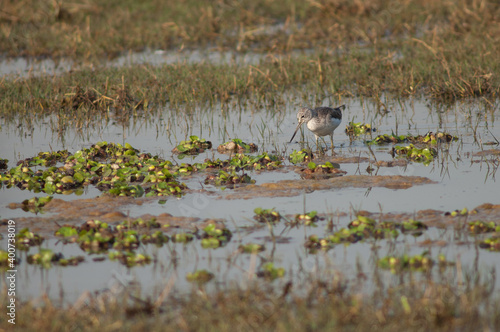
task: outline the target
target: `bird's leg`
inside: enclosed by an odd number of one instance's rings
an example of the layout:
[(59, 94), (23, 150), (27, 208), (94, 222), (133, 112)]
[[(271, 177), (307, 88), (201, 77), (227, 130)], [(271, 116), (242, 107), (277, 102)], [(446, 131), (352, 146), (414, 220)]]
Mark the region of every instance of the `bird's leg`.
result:
[(319, 136), (315, 135), (316, 141), (316, 147), (318, 152), (320, 151), (319, 140)]
[(333, 133), (331, 136), (331, 153), (332, 157), (336, 155), (335, 151), (334, 150), (333, 137)]

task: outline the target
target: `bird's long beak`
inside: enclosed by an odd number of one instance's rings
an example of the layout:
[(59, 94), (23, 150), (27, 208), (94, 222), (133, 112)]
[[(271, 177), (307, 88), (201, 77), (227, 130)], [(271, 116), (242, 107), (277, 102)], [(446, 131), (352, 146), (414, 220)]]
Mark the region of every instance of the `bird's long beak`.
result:
[(298, 131), (303, 123), (304, 122), (299, 121), (299, 122), (293, 135), (289, 143), (291, 143), (295, 136)]

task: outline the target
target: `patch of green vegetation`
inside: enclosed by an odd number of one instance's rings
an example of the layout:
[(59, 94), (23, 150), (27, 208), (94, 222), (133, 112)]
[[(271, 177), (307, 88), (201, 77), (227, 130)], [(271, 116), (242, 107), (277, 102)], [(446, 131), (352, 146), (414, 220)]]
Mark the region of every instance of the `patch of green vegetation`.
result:
[(221, 161), (220, 159), (212, 160), (206, 159), (203, 165), (197, 164), (200, 169), (210, 169), (219, 168), (225, 170), (226, 172), (235, 170), (236, 171), (241, 169), (250, 170), (265, 170), (263, 169), (271, 170), (276, 169), (282, 167), (281, 163), (280, 158), (274, 155), (269, 155), (266, 151), (262, 154), (254, 156), (243, 154), (236, 154), (231, 158), (227, 160)]
[(213, 249), (225, 246), (231, 239), (232, 235), (231, 231), (225, 227), (219, 228), (214, 224), (208, 224), (203, 230), (204, 232), (201, 237), (201, 246), (204, 248), (211, 248)]
[(317, 211), (312, 211), (307, 213), (301, 214), (296, 214), (294, 218), (294, 222), (293, 223), (299, 225), (297, 224), (308, 226), (316, 226), (316, 222), (320, 219), (318, 215), (317, 216)]
[(214, 278), (215, 276), (214, 274), (208, 271), (203, 269), (204, 270), (198, 270), (192, 273), (188, 273), (186, 276), (187, 281), (199, 284), (204, 284), (208, 282)]
[[(77, 242), (83, 250), (93, 253), (99, 253), (108, 251), (110, 249), (133, 251), (139, 247), (141, 243), (146, 244), (154, 244), (161, 246), (169, 241), (169, 237), (159, 230), (155, 231), (152, 230), (159, 228), (160, 224), (154, 219), (146, 221), (140, 218), (135, 220), (125, 221), (115, 227), (112, 227), (106, 223), (96, 220), (91, 220), (84, 223), (79, 227), (65, 225), (59, 228), (55, 233), (55, 235), (63, 238), (65, 242)], [(126, 257), (122, 258), (125, 262)]]
[(56, 230), (55, 235), (58, 236), (65, 238), (75, 237), (78, 236), (78, 231), (75, 227), (67, 226), (63, 226)]
[(171, 240), (176, 243), (183, 243), (185, 244), (194, 240), (194, 235), (190, 233), (177, 233), (171, 237)]
[(426, 133), (428, 134), (415, 136), (409, 135), (402, 135), (386, 134), (377, 136), (375, 139), (367, 141), (365, 142), (369, 145), (376, 144), (380, 145), (383, 144), (388, 144), (405, 143), (407, 142), (415, 144), (429, 144), (434, 145), (440, 143), (447, 143), (457, 141), (459, 138), (448, 133), (440, 132), (435, 133), (431, 132)]
[(484, 249), (487, 249), (491, 251), (500, 251), (500, 236), (496, 235), (490, 237), (485, 239), (479, 243), (479, 246)]
[(160, 247), (164, 245), (162, 244), (168, 243), (170, 238), (162, 232), (160, 231), (156, 231), (151, 234), (147, 234), (141, 235), (140, 240), (141, 244), (154, 244)]
[(469, 222), (468, 225), (468, 229), (470, 233), (477, 234), (495, 232), (500, 232), (500, 225), (493, 221), (489, 222), (480, 221), (478, 220), (479, 221)]
[(180, 144), (175, 147), (172, 151), (173, 153), (178, 154), (180, 159), (187, 155), (196, 155), (203, 152), (208, 149), (212, 149), (212, 143), (196, 136), (192, 135), (188, 141), (181, 141)]
[[(177, 175), (186, 170), (186, 164), (179, 167), (174, 167), (171, 162), (146, 153), (140, 153), (129, 144), (122, 145), (113, 143), (99, 142), (90, 148), (79, 151), (72, 155), (68, 151), (46, 154), (41, 152), (36, 158), (29, 158), (21, 161), (17, 167), (10, 169), (6, 174), (0, 174), (0, 182), (8, 188), (17, 187), (37, 192), (44, 192), (50, 195), (55, 194), (81, 193), (84, 186), (94, 185), (100, 190), (116, 196), (155, 196), (182, 195), (186, 186), (176, 180)], [(42, 167), (39, 165), (53, 165), (43, 169), (34, 170), (30, 167)], [(64, 166), (57, 167), (58, 161)]]
[(327, 250), (338, 244), (350, 244), (369, 239), (384, 239), (397, 238), (401, 233), (406, 234), (408, 233), (416, 237), (420, 236), (428, 227), (420, 221), (410, 220), (403, 222), (377, 222), (373, 219), (365, 216), (358, 215), (357, 218), (350, 223), (347, 228), (343, 228), (326, 237), (322, 238), (316, 235), (311, 235), (304, 245), (313, 252), (317, 249), (323, 249)]
[(274, 208), (270, 209), (263, 209), (259, 207), (254, 209), (254, 219), (262, 223), (275, 223), (280, 221), (281, 217), (280, 213), (274, 210)]
[(463, 210), (455, 210), (451, 212), (448, 212), (444, 215), (448, 215), (453, 217), (460, 216), (468, 216), (469, 214), (473, 214), (477, 212), (474, 210), (470, 211), (466, 208), (461, 209)]
[(139, 233), (135, 230), (125, 230), (127, 231), (118, 232), (115, 236), (114, 242), (113, 244), (113, 248), (119, 250), (134, 250), (138, 248), (140, 244)]
[(393, 156), (398, 155), (417, 162), (422, 162), (425, 166), (431, 163), (437, 155), (437, 150), (433, 148), (420, 148), (416, 147), (412, 144), (406, 146), (394, 146), (391, 152)]
[(265, 250), (265, 246), (260, 244), (252, 243), (248, 243), (250, 244), (241, 245), (237, 248), (242, 252), (244, 253), (255, 254), (261, 252)]
[[(426, 251), (420, 255), (410, 256), (406, 254), (399, 256), (387, 256), (383, 258), (378, 260), (378, 266), (385, 269), (390, 269), (392, 273), (398, 273), (406, 270), (423, 271), (430, 271), (436, 263), (433, 259), (429, 257), (429, 253)], [(444, 267), (449, 265), (453, 265), (453, 263), (446, 261), (444, 255), (439, 255), (438, 261), (439, 267)]]
[(424, 231), (428, 229), (428, 227), (420, 221), (416, 221), (416, 220), (411, 219), (407, 221), (403, 221), (403, 222), (396, 225), (401, 231), (403, 233), (409, 233), (417, 237), (418, 236), (422, 235)]
[(309, 179), (319, 179), (327, 177), (338, 176), (343, 176), (347, 172), (340, 170), (340, 164), (333, 164), (330, 162), (326, 162), (323, 164), (317, 164), (312, 161), (308, 163), (307, 168), (303, 169), (299, 171), (302, 177)]
[(303, 150), (295, 150), (290, 154), (289, 159), (293, 164), (299, 164), (305, 162), (311, 162), (314, 158), (314, 157), (311, 151), (306, 149), (301, 149)]
[(270, 170), (276, 169), (282, 167), (280, 159), (274, 155), (269, 155), (266, 151), (265, 153), (255, 156), (250, 156), (242, 154), (238, 154), (229, 161), (230, 165), (236, 168), (248, 169), (261, 170), (265, 169)]
[(51, 196), (47, 196), (45, 197), (34, 197), (28, 200), (24, 200), (21, 204), (22, 204), (22, 210), (26, 212), (38, 213), (43, 212), (42, 206), (43, 208), (47, 203), (51, 201), (53, 197)]
[(9, 255), (8, 251), (0, 250), (0, 268), (5, 269), (13, 269), (15, 265), (19, 264), (19, 260), (15, 257), (9, 257)]
[(69, 266), (67, 265), (75, 266), (79, 264), (85, 260), (83, 256), (79, 256), (71, 257), (67, 259), (64, 258), (63, 254), (59, 253), (55, 253), (49, 249), (40, 248), (39, 253), (30, 255), (28, 255), (27, 260), (28, 264), (34, 264), (39, 265), (47, 269), (52, 267), (52, 264), (62, 266)]
[(223, 170), (219, 170), (217, 175), (208, 175), (204, 182), (206, 184), (213, 184), (217, 186), (224, 186), (230, 188), (234, 188), (234, 185), (243, 184), (248, 184), (255, 183), (255, 180), (251, 179), (251, 177), (245, 173), (238, 175), (234, 169), (229, 173)]
[(44, 240), (44, 238), (38, 234), (32, 232), (27, 228), (22, 228), (16, 235), (16, 247), (21, 250), (29, 250), (30, 247), (37, 246), (41, 245)]
[(29, 166), (27, 167), (36, 166), (43, 166), (47, 167), (56, 165), (57, 162), (62, 162), (68, 158), (72, 154), (65, 150), (49, 152), (39, 152), (37, 156), (25, 159), (19, 162), (18, 161), (18, 165)]
[(83, 230), (79, 233), (77, 241), (79, 245), (84, 251), (92, 253), (100, 253), (105, 252), (112, 248), (115, 241), (115, 236), (111, 232), (107, 230), (103, 231), (98, 231), (91, 229), (93, 230)]
[(149, 229), (154, 228), (160, 228), (161, 226), (156, 220), (155, 218), (145, 221), (141, 218), (139, 218), (134, 220), (124, 221), (120, 224), (115, 227), (119, 230), (128, 229), (138, 229), (145, 228)]
[(345, 132), (348, 136), (352, 137), (356, 137), (365, 134), (373, 132), (377, 130), (374, 128), (372, 128), (370, 124), (356, 123), (355, 123), (351, 121), (346, 127)]
[(315, 172), (319, 169), (321, 173), (322, 172), (324, 171), (328, 172), (334, 169), (338, 169), (339, 168), (339, 164), (333, 164), (330, 162), (325, 162), (325, 164), (321, 165), (320, 163), (319, 165), (313, 162), (309, 162), (308, 165), (308, 169)]
[(128, 251), (124, 252), (120, 251), (110, 251), (108, 255), (110, 260), (117, 260), (124, 265), (128, 267), (131, 267), (149, 264), (153, 261), (149, 255)]
[(244, 142), (240, 139), (235, 138), (230, 141), (225, 143), (218, 146), (217, 150), (219, 153), (234, 152), (236, 151), (240, 153), (247, 153), (256, 152), (258, 149), (257, 145), (253, 143), (246, 143)]
[(268, 262), (263, 264), (257, 274), (258, 277), (263, 278), (270, 280), (275, 280), (275, 279), (284, 277), (285, 273), (285, 269), (281, 267), (275, 267), (274, 263), (270, 262)]

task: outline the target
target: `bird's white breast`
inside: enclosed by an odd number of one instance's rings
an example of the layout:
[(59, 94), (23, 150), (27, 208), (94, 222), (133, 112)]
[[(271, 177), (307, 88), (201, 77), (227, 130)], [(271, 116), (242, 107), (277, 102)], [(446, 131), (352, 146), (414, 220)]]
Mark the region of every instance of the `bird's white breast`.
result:
[(315, 119), (310, 120), (307, 124), (308, 129), (312, 131), (315, 135), (320, 136), (322, 136), (331, 135), (334, 130), (340, 125), (341, 121), (341, 119), (333, 118), (333, 117), (328, 120), (324, 121), (315, 121)]

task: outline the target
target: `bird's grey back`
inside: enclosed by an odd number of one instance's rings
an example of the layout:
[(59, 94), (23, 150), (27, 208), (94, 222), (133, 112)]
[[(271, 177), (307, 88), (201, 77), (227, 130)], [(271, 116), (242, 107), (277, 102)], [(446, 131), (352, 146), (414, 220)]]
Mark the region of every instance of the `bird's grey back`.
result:
[(326, 107), (318, 107), (313, 110), (316, 112), (320, 118), (324, 118), (326, 116), (324, 115), (329, 115), (338, 119), (342, 119), (342, 110), (346, 109), (344, 104), (336, 108)]

